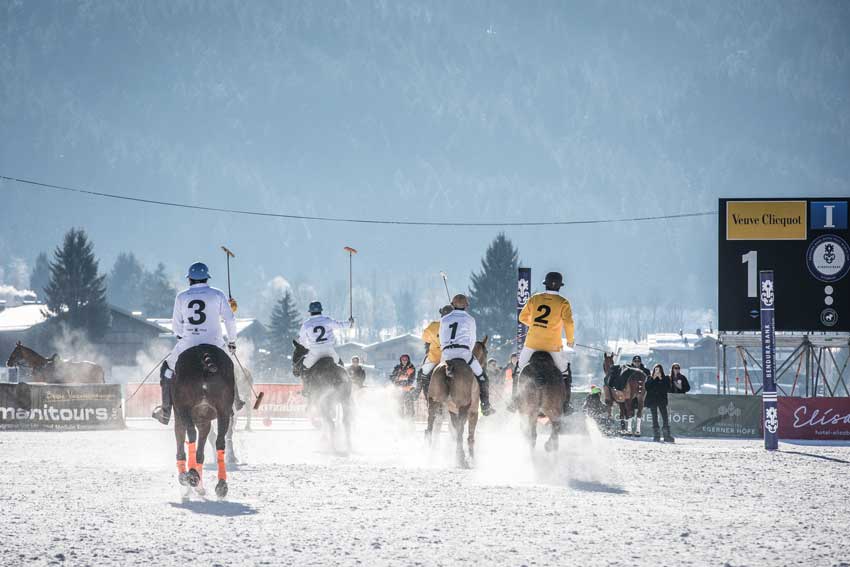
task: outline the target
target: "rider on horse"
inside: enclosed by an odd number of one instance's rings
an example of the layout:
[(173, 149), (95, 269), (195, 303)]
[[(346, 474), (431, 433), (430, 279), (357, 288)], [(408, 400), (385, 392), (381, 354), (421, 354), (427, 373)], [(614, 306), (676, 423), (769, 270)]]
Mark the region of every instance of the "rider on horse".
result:
[[(299, 343), (309, 350), (302, 362), (303, 368), (299, 373), (303, 384), (302, 395), (308, 398), (310, 384), (307, 378), (309, 369), (313, 367), (321, 358), (328, 357), (337, 362), (339, 358), (334, 347), (335, 338), (334, 331), (343, 328), (347, 323), (322, 315), (323, 309), (321, 302), (313, 300), (308, 307), (310, 317), (303, 322), (299, 334)], [(353, 326), (354, 319), (350, 318), (348, 322), (349, 326)]]
[[(185, 351), (192, 347), (206, 343), (223, 349), (225, 344), (221, 329), (220, 320), (224, 321), (229, 342), (226, 345), (230, 353), (235, 353), (237, 332), (234, 314), (235, 300), (228, 300), (224, 292), (207, 284), (210, 275), (208, 268), (204, 263), (196, 262), (190, 266), (187, 275), (190, 286), (176, 296), (173, 310), (172, 330), (177, 339), (177, 343), (162, 365), (160, 371), (160, 382), (162, 393), (162, 405), (155, 409), (152, 416), (166, 426), (169, 422), (172, 408), (172, 380), (179, 356)], [(237, 394), (236, 399), (237, 410), (243, 405)]]
[(441, 352), (441, 362), (454, 359), (462, 359), (466, 361), (479, 383), (481, 410), (484, 415), (488, 416), (494, 413), (489, 401), (489, 383), (488, 378), (480, 363), (473, 355), (473, 351), (476, 341), (476, 321), (466, 310), (469, 306), (469, 300), (464, 294), (458, 294), (451, 301), (452, 311), (441, 318), (439, 334)]
[[(436, 320), (429, 323), (424, 330), (422, 334), (422, 339), (425, 344), (426, 355), (419, 372), (418, 379), (419, 384), (417, 389), (422, 391), (426, 399), (431, 376), (435, 367), (440, 363), (442, 352), (440, 345), (440, 320)], [(453, 310), (452, 305), (446, 305), (439, 309), (440, 318), (446, 315)]]
[[(528, 333), (523, 347), (519, 355), (517, 377), (521, 374), (522, 370), (528, 365), (534, 352), (547, 351), (564, 378), (566, 388), (570, 389), (569, 362), (566, 354), (563, 350), (561, 336), (565, 333), (568, 346), (574, 346), (574, 324), (570, 302), (559, 293), (563, 285), (563, 276), (557, 272), (548, 272), (544, 281), (545, 291), (532, 296), (521, 311), (519, 321), (528, 327)], [(517, 403), (517, 380), (513, 380), (511, 408), (515, 408)]]

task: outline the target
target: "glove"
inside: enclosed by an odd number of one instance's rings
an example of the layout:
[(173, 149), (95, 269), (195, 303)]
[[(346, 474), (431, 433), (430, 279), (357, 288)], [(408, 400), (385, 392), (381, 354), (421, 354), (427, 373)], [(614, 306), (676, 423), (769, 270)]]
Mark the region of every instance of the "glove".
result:
[(231, 354), (235, 354), (236, 352), (236, 343), (234, 342), (229, 342), (227, 346), (229, 351)]
[(231, 298), (230, 298), (228, 302), (233, 313), (237, 313), (238, 305), (235, 299)]

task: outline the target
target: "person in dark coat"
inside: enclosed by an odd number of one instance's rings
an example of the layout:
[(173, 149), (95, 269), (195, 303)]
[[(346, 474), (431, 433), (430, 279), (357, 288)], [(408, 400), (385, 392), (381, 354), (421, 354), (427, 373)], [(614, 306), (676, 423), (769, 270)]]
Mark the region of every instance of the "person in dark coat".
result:
[(363, 388), (366, 377), (365, 369), (360, 364), (360, 360), (358, 356), (353, 356), (351, 360), (351, 364), (347, 369), (353, 385), (357, 388)]
[(670, 390), (670, 378), (665, 375), (662, 365), (656, 364), (653, 368), (649, 378), (646, 383), (646, 391), (645, 406), (651, 409), (653, 428), (653, 433), (654, 441), (661, 442), (661, 432), (659, 426), (658, 414), (661, 413), (664, 437), (664, 441), (671, 443), (675, 441), (670, 432), (668, 408), (668, 393)]
[(671, 367), (671, 377), (670, 375), (671, 386), (670, 393), (677, 394), (684, 394), (690, 391), (690, 385), (686, 376), (681, 373), (681, 368), (679, 363), (674, 363)]
[(650, 376), (650, 372), (643, 363), (642, 359), (639, 355), (635, 355), (632, 360), (630, 366), (637, 369), (641, 370), (649, 379)]
[(418, 394), (416, 387), (416, 377), (415, 368), (410, 360), (410, 356), (406, 354), (402, 354), (399, 360), (399, 364), (395, 366), (390, 376), (390, 381), (401, 391), (401, 415), (412, 420), (415, 414), (415, 400), (413, 396)]

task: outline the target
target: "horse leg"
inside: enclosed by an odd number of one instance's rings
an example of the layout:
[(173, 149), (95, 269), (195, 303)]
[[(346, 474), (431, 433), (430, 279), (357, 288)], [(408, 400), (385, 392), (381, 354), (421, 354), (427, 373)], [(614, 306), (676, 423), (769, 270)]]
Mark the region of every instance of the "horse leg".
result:
[(475, 434), (477, 425), (479, 418), (479, 411), (471, 410), (468, 417), (468, 432), (467, 441), (469, 457), (474, 463), (475, 455)]
[(353, 403), (350, 397), (349, 397), (341, 402), (343, 428), (344, 436), (344, 452), (348, 454), (351, 450), (351, 427)]
[(550, 452), (557, 451), (559, 447), (559, 439), (561, 428), (561, 420), (560, 416), (546, 416), (549, 417), (552, 431), (549, 438), (544, 445), (545, 451)]
[(183, 422), (185, 426), (188, 438), (188, 442), (186, 443), (188, 459), (187, 466), (187, 479), (191, 487), (196, 487), (200, 484), (201, 476), (197, 462), (197, 431), (194, 423), (192, 419), (190, 410), (187, 408), (181, 410), (181, 414), (180, 418)]
[(217, 472), (218, 481), (215, 488), (216, 495), (220, 498), (224, 498), (227, 494), (228, 490), (226, 468), (226, 459), (225, 455), (228, 443), (228, 435), (232, 435), (232, 422), (230, 412), (220, 411), (217, 420), (216, 450)]
[(186, 427), (179, 415), (175, 413), (174, 431), (177, 448), (176, 457), (176, 463), (178, 474), (178, 481), (180, 485), (185, 486), (188, 484), (187, 474), (186, 451), (185, 443), (186, 439)]
[(456, 462), (458, 467), (463, 468), (469, 468), (469, 464), (466, 458), (463, 446), (463, 439), (464, 425), (468, 417), (468, 408), (459, 408), (457, 413), (452, 413), (451, 418), (454, 428), (456, 447)]
[(633, 418), (635, 421), (634, 434), (637, 438), (641, 436), (642, 412), (637, 399), (631, 401), (632, 405), (637, 405), (637, 409), (633, 407)]
[(239, 462), (235, 453), (235, 449), (233, 439), (235, 430), (236, 418), (235, 414), (230, 414), (229, 423), (226, 434), (225, 458), (227, 464), (236, 464)]
[(425, 440), (430, 443), (432, 442), (433, 428), (436, 416), (438, 402), (427, 397), (427, 410), (428, 408), (427, 425), (424, 434)]
[[(198, 477), (199, 475), (197, 490), (199, 494), (204, 494), (204, 489), (202, 480), (203, 476), (203, 467), (205, 459), (205, 446), (211, 430), (211, 422), (206, 422), (198, 425), (198, 434), (197, 453), (196, 460)], [(224, 431), (226, 434), (226, 429)]]

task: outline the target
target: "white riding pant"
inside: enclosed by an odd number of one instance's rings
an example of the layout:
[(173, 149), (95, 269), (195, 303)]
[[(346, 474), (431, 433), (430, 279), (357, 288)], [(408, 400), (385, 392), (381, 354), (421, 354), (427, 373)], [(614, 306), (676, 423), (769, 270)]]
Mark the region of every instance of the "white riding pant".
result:
[(448, 360), (461, 359), (466, 361), (476, 377), (480, 378), (484, 372), (478, 360), (474, 357), (469, 349), (459, 348), (455, 348), (453, 349), (445, 349), (442, 351), (441, 362), (444, 362)]
[(329, 357), (336, 363), (339, 359), (333, 344), (329, 344), (325, 345), (315, 345), (311, 346), (304, 359), (304, 369), (310, 369), (322, 358)]
[[(566, 351), (540, 351), (543, 352), (548, 352), (556, 366), (562, 374), (566, 372), (568, 367), (569, 361), (568, 356)], [(528, 365), (533, 354), (538, 351), (524, 346), (519, 355), (518, 364), (520, 374), (527, 364)]]
[(190, 335), (179, 339), (166, 359), (168, 367), (172, 372), (167, 374), (167, 378), (171, 378), (176, 367), (180, 355), (187, 350), (195, 346), (203, 344), (208, 344), (219, 347), (227, 353), (228, 351), (222, 337), (216, 337), (194, 336)]
[(432, 372), (438, 363), (429, 361), (431, 360), (427, 360), (421, 365), (420, 369), (423, 374), (427, 376)]

